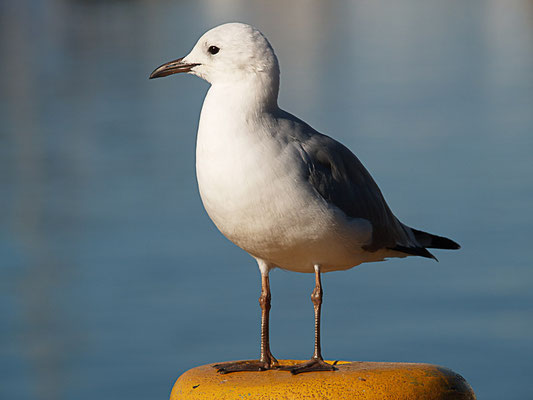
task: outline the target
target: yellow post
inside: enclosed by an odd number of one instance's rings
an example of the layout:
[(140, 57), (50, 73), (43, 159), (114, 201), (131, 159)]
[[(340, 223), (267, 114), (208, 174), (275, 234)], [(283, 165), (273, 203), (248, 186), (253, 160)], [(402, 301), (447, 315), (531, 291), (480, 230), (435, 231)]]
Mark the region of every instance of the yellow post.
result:
[[(428, 364), (373, 362), (336, 362), (337, 371), (303, 373), (295, 376), (286, 371), (273, 370), (260, 372), (239, 372), (222, 375), (216, 372), (211, 364), (200, 366), (187, 371), (177, 379), (171, 393), (170, 400), (231, 400), (239, 399), (256, 400), (290, 399), (294, 400), (305, 399), (336, 400), (355, 399), (362, 400), (377, 399), (414, 400), (418, 399), (429, 400), (476, 400), (475, 393), (463, 377), (446, 368)], [(287, 365), (303, 362), (294, 360), (280, 360), (280, 364)]]

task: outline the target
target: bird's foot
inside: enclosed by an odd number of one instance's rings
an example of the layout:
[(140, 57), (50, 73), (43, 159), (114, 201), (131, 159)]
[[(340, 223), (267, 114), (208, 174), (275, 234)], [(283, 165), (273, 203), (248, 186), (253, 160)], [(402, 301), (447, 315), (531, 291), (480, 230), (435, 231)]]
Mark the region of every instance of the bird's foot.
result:
[(294, 375), (307, 372), (326, 371), (336, 371), (337, 369), (332, 365), (327, 363), (323, 360), (318, 358), (313, 358), (306, 362), (299, 364), (288, 366), (279, 367), (280, 370), (284, 370), (289, 371)]
[(217, 364), (213, 365), (213, 368), (217, 369), (217, 372), (224, 374), (235, 372), (250, 371), (264, 371), (277, 368), (279, 364), (275, 358), (273, 357), (263, 361), (261, 360), (247, 360), (227, 362)]

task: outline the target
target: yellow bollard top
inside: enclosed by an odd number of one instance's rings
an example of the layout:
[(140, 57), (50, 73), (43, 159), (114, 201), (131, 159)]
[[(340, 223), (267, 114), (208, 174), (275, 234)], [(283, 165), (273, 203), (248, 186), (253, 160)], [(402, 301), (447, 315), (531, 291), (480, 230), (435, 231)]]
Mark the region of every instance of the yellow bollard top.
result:
[[(446, 368), (428, 364), (373, 362), (341, 362), (336, 363), (337, 371), (303, 373), (298, 375), (293, 375), (289, 372), (276, 370), (257, 372), (239, 372), (222, 375), (216, 372), (211, 364), (200, 366), (187, 371), (177, 379), (171, 393), (170, 400), (227, 400), (243, 399), (256, 400), (289, 399), (293, 400), (306, 399), (335, 400), (356, 399), (433, 400), (475, 400), (475, 395), (470, 386), (461, 376)], [(289, 365), (303, 362), (294, 360), (280, 360), (280, 364)]]

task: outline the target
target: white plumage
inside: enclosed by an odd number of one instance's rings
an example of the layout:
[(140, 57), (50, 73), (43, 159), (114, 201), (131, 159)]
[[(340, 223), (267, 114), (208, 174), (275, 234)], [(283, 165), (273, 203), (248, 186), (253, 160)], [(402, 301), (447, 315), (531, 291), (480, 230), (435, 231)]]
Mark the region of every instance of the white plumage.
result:
[[(178, 72), (189, 72), (212, 83), (203, 104), (198, 132), (196, 160), (197, 177), (202, 201), (209, 215), (220, 231), (230, 240), (256, 258), (263, 276), (267, 278), (270, 269), (277, 267), (292, 271), (316, 273), (318, 288), (320, 272), (347, 269), (365, 262), (380, 261), (388, 257), (404, 257), (408, 255), (432, 256), (425, 247), (458, 248), (456, 243), (448, 239), (412, 229), (401, 223), (391, 212), (374, 180), (355, 156), (345, 146), (318, 132), (302, 121), (278, 107), (279, 73), (278, 61), (269, 42), (258, 30), (246, 24), (232, 23), (214, 28), (202, 36), (189, 54), (181, 59), (163, 65), (154, 71), (150, 77), (159, 77)], [(262, 350), (263, 368), (271, 367), (274, 363), (270, 353)], [(222, 368), (223, 373), (238, 370), (234, 365)], [(316, 362), (322, 359), (315, 347)]]

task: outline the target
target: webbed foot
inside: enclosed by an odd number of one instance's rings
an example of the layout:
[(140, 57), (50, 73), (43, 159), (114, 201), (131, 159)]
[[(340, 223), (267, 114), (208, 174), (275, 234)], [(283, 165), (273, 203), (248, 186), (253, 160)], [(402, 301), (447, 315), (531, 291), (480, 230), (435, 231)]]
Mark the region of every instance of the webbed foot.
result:
[(278, 367), (278, 363), (276, 359), (272, 357), (272, 359), (264, 361), (258, 360), (247, 360), (227, 362), (217, 364), (213, 365), (213, 368), (216, 368), (218, 373), (225, 374), (234, 372), (251, 371), (264, 371), (277, 368)]
[(336, 371), (337, 369), (332, 365), (325, 362), (324, 360), (316, 358), (312, 358), (312, 359), (306, 362), (296, 365), (279, 367), (280, 370), (284, 370), (289, 371), (294, 375), (307, 372), (326, 371)]

